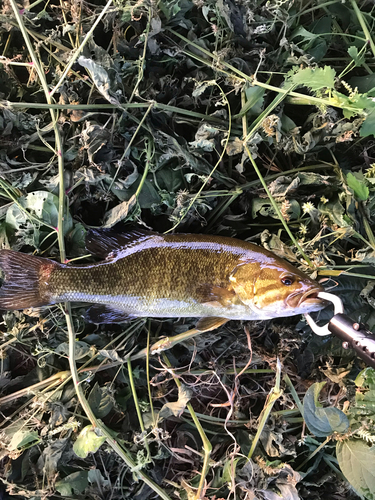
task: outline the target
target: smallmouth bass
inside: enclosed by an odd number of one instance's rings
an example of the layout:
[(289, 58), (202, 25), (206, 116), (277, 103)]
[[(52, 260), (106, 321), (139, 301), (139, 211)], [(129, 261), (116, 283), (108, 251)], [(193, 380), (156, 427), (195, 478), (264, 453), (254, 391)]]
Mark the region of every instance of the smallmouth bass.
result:
[(0, 250), (0, 267), (5, 274), (5, 280), (0, 290), (0, 309), (13, 310), (44, 306), (66, 301), (92, 303), (87, 313), (87, 320), (96, 323), (109, 323), (122, 322), (135, 317), (197, 317), (214, 324), (216, 319), (231, 320), (261, 320), (295, 315), (320, 310), (327, 304), (317, 296), (323, 287), (287, 262), (264, 249), (248, 242), (226, 237), (195, 234), (180, 234), (166, 235), (138, 230), (122, 233), (107, 229), (87, 231), (86, 246), (90, 253), (105, 260), (85, 265), (60, 264), (49, 259), (32, 256), (9, 250)]

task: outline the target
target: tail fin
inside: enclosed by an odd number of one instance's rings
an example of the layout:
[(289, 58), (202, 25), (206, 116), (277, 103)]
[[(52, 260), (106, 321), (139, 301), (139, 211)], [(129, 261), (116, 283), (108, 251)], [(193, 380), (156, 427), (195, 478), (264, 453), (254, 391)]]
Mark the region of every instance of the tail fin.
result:
[(10, 250), (0, 250), (0, 268), (5, 274), (5, 280), (0, 290), (0, 309), (7, 310), (11, 310), (24, 309), (32, 307), (40, 307), (52, 303), (52, 298), (48, 290), (48, 282), (51, 271), (61, 265), (49, 259), (37, 257)]

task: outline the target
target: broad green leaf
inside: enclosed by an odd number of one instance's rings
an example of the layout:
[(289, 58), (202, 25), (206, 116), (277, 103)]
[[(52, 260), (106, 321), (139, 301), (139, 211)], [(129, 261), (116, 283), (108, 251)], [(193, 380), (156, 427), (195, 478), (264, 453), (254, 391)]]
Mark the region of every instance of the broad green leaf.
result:
[(348, 185), (353, 191), (356, 199), (360, 201), (366, 201), (369, 196), (369, 189), (367, 186), (363, 173), (359, 172), (353, 173), (349, 172), (346, 179)]
[(36, 431), (24, 430), (18, 430), (13, 436), (9, 446), (9, 450), (14, 450), (22, 448), (30, 444), (30, 443), (34, 443), (35, 444), (39, 439), (38, 433)]
[(104, 418), (110, 412), (113, 407), (114, 398), (108, 387), (100, 387), (96, 382), (88, 397), (88, 402), (94, 413), (97, 418)]
[(357, 76), (353, 77), (348, 80), (349, 85), (354, 89), (357, 88), (360, 93), (366, 93), (371, 91), (375, 86), (375, 74), (373, 73), (374, 74), (363, 76)]
[(318, 402), (318, 398), (321, 390), (326, 382), (314, 383), (308, 390), (303, 401), (304, 414), (303, 415), (307, 426), (312, 434), (318, 437), (323, 437), (330, 436), (334, 432), (345, 433), (349, 426), (349, 421), (345, 414), (340, 410), (333, 407), (323, 408)]
[(375, 446), (369, 446), (365, 441), (358, 439), (349, 439), (351, 440), (338, 441), (336, 447), (336, 455), (341, 469), (346, 478), (357, 492), (370, 500), (374, 500), (375, 496), (375, 470), (374, 466), (375, 460)]
[(236, 117), (242, 116), (246, 114), (254, 114), (258, 115), (262, 112), (263, 102), (264, 101), (263, 97), (265, 93), (265, 89), (255, 86), (254, 87), (250, 87), (245, 90), (246, 100), (245, 104), (242, 107), (240, 111)]
[(82, 458), (86, 458), (89, 453), (95, 453), (106, 440), (105, 436), (98, 436), (95, 431), (92, 425), (90, 425), (83, 428), (73, 446), (73, 450), (77, 456)]
[(319, 90), (323, 88), (328, 88), (332, 89), (334, 86), (335, 70), (328, 66), (323, 67), (325, 68), (307, 68), (300, 70), (291, 77), (292, 83), (305, 86), (309, 88), (313, 91)]
[(88, 481), (92, 484), (99, 485), (103, 488), (108, 487), (110, 487), (110, 482), (109, 480), (104, 478), (99, 469), (90, 469), (88, 472)]
[(88, 471), (78, 471), (67, 476), (61, 480), (56, 482), (55, 487), (58, 492), (64, 497), (66, 496), (70, 496), (74, 494), (81, 494), (85, 490), (88, 485)]
[(307, 30), (302, 26), (299, 26), (292, 34), (290, 37), (291, 40), (295, 38), (300, 36), (305, 40), (312, 40), (320, 36), (317, 34), (311, 32)]
[(371, 135), (375, 136), (375, 109), (371, 109), (367, 115), (367, 116), (360, 129), (360, 136), (362, 137), (366, 137)]
[[(27, 222), (29, 218), (26, 212), (29, 212), (38, 218), (41, 223), (46, 223), (54, 227), (58, 227), (58, 222), (59, 200), (58, 196), (46, 191), (34, 191), (25, 196), (19, 198), (17, 202), (25, 209), (23, 210), (15, 204), (11, 205), (6, 214), (6, 221), (13, 229), (17, 230)], [(69, 212), (64, 213), (64, 235), (71, 230), (73, 226), (72, 218)]]
[(375, 369), (368, 367), (367, 367), (358, 374), (354, 382), (357, 387), (363, 387), (368, 388), (374, 390), (375, 388)]

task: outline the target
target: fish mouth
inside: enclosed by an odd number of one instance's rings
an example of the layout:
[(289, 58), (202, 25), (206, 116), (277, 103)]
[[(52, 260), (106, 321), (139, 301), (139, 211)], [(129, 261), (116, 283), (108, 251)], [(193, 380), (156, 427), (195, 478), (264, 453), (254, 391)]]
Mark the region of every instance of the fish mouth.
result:
[(328, 305), (328, 301), (318, 297), (319, 292), (321, 292), (323, 288), (313, 288), (301, 294), (301, 292), (297, 292), (288, 297), (287, 301), (287, 305), (294, 308), (298, 308), (302, 306), (306, 307), (320, 306), (320, 308), (324, 308)]

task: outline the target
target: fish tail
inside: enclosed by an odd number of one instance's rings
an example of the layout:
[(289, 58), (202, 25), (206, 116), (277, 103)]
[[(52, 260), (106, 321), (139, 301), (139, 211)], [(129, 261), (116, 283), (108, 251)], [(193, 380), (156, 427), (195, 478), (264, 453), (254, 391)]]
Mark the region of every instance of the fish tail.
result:
[(25, 309), (33, 307), (39, 307), (55, 303), (51, 294), (48, 283), (52, 271), (61, 265), (48, 259), (33, 256), (10, 250), (0, 250), (0, 268), (5, 275), (5, 280), (0, 289), (0, 309), (5, 310), (14, 310)]

